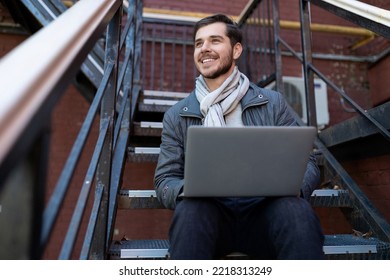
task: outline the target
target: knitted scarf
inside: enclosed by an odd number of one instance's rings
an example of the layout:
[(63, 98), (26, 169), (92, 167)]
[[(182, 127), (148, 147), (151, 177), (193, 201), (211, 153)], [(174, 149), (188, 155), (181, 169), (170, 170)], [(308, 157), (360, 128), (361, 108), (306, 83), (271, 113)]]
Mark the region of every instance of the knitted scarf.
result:
[(230, 113), (236, 108), (240, 101), (247, 91), (249, 87), (249, 81), (247, 77), (238, 70), (237, 65), (230, 76), (225, 80), (221, 86), (214, 91), (210, 92), (202, 75), (199, 76), (196, 80), (196, 86), (195, 90), (196, 96), (200, 104), (200, 108), (201, 112), (204, 117), (204, 126), (226, 126), (224, 116)]

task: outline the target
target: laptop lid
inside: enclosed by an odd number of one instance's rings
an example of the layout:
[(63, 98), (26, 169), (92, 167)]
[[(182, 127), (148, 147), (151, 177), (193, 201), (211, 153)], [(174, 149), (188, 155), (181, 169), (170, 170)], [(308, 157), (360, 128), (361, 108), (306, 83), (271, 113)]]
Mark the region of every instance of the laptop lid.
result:
[(310, 154), (312, 150), (316, 131), (315, 127), (280, 126), (276, 127), (258, 126), (236, 127), (214, 127), (190, 126), (188, 130), (185, 159), (183, 197), (237, 197), (260, 196), (291, 196), (299, 195)]

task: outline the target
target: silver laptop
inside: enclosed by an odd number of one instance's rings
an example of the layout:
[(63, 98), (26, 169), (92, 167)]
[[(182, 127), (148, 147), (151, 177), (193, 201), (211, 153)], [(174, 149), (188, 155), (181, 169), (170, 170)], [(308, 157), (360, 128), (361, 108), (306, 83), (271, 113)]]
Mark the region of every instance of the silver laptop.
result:
[(316, 132), (315, 127), (288, 127), (284, 126), (272, 127), (213, 127), (191, 126), (188, 130), (185, 159), (183, 197), (237, 197), (260, 196), (294, 196), (299, 195), (310, 154), (312, 150)]

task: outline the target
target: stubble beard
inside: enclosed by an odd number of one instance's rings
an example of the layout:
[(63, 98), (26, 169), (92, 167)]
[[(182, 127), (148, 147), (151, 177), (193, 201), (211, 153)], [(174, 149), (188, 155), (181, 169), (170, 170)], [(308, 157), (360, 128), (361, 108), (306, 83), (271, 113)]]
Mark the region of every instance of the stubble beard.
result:
[(226, 59), (222, 61), (222, 65), (219, 66), (215, 71), (208, 74), (206, 73), (201, 73), (204, 78), (211, 79), (215, 79), (222, 75), (226, 74), (231, 68), (233, 63), (233, 57), (231, 53)]

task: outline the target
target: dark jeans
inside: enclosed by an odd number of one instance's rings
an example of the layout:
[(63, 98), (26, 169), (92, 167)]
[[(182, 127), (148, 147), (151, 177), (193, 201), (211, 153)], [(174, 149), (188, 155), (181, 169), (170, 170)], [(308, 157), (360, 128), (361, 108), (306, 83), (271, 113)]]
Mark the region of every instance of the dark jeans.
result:
[(202, 198), (184, 199), (177, 204), (174, 214), (169, 234), (171, 259), (219, 259), (233, 252), (240, 252), (246, 254), (254, 259), (324, 259), (323, 248), (324, 238), (320, 223), (310, 204), (305, 199), (294, 197), (280, 197), (276, 198), (221, 198), (217, 199), (209, 198)]

